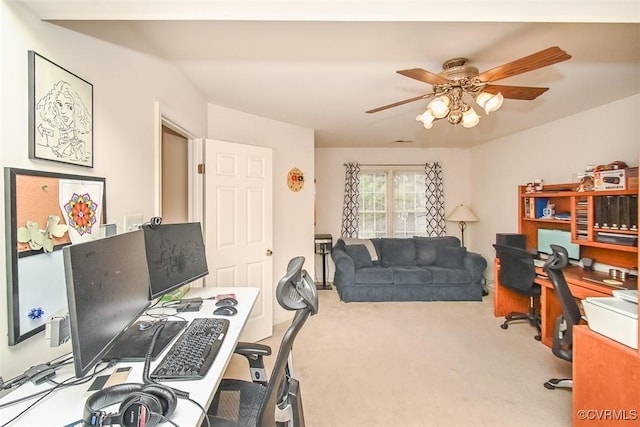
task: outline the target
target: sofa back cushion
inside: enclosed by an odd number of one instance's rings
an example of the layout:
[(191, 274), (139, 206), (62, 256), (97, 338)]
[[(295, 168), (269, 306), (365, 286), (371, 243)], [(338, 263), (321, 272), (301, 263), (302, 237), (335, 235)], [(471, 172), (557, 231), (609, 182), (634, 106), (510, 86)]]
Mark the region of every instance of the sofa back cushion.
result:
[(368, 250), (371, 261), (375, 262), (378, 261), (378, 253), (371, 239), (346, 238), (341, 238), (346, 246), (357, 245), (364, 245), (367, 250)]
[(381, 240), (381, 254), (380, 258), (383, 266), (416, 266), (416, 247), (413, 239), (407, 238), (385, 238)]
[(442, 246), (437, 248), (437, 260), (436, 264), (438, 267), (449, 268), (453, 268), (460, 269), (464, 267), (464, 259), (466, 255), (467, 251), (466, 247)]
[(425, 266), (436, 265), (438, 258), (437, 251), (439, 247), (460, 247), (460, 240), (454, 236), (428, 237), (414, 236), (413, 238), (416, 248), (416, 261), (418, 266)]
[(346, 253), (353, 259), (355, 268), (357, 270), (362, 268), (369, 267), (373, 266), (372, 260), (369, 251), (365, 245), (361, 244), (354, 244), (350, 245), (346, 245), (345, 248)]

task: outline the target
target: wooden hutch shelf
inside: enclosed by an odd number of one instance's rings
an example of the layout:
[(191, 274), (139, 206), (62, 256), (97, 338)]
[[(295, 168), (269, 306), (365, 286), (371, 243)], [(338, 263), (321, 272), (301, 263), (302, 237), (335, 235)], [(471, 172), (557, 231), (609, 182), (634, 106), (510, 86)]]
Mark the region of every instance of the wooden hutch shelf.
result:
[[(580, 256), (592, 258), (601, 263), (626, 268), (638, 268), (638, 249), (637, 245), (638, 229), (638, 189), (581, 192), (575, 191), (576, 184), (556, 184), (545, 186), (542, 192), (527, 192), (527, 186), (518, 186), (519, 200), (519, 233), (526, 235), (528, 250), (536, 251), (538, 243), (538, 229), (557, 229), (571, 232), (571, 242), (580, 245)], [(606, 227), (595, 222), (600, 216), (596, 211), (597, 206), (601, 209), (609, 200), (625, 204), (626, 215), (624, 220), (630, 224), (615, 224), (615, 227)], [(564, 219), (542, 217), (542, 211), (547, 203), (555, 205), (555, 214), (564, 214)], [(626, 243), (617, 243), (611, 239), (617, 239)]]

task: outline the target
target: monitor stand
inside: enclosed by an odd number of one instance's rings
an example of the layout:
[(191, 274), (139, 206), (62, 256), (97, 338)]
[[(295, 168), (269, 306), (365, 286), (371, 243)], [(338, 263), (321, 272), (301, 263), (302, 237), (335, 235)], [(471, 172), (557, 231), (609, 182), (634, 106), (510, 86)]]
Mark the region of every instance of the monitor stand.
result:
[[(123, 361), (140, 361), (144, 360), (154, 334), (156, 329), (155, 322), (151, 320), (149, 321), (139, 321), (131, 325), (116, 341), (114, 345), (110, 350), (102, 359), (106, 361), (116, 359)], [(166, 321), (162, 330), (156, 340), (151, 359), (155, 360), (158, 356), (166, 347), (182, 330), (186, 326), (188, 322), (180, 320), (178, 321)]]

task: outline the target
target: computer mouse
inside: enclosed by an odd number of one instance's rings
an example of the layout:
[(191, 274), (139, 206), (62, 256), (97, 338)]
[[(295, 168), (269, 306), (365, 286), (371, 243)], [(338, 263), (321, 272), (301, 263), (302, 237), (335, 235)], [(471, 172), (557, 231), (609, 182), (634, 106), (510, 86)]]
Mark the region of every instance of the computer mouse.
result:
[(215, 303), (215, 305), (220, 307), (231, 306), (235, 306), (239, 303), (238, 302), (235, 298), (230, 297), (226, 297), (226, 298), (221, 299)]
[(234, 306), (221, 306), (216, 309), (213, 312), (214, 315), (231, 316), (236, 315), (238, 311), (237, 310)]

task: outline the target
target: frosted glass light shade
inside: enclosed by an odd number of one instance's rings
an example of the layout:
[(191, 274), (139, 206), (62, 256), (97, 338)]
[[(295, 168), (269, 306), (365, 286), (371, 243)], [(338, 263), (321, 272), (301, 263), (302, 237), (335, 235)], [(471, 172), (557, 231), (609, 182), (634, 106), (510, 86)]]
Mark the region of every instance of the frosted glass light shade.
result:
[(476, 102), (479, 106), (483, 108), (486, 114), (495, 111), (500, 108), (504, 100), (504, 98), (501, 93), (495, 94), (484, 92), (480, 92), (476, 97)]
[(433, 99), (428, 106), (428, 110), (430, 111), (434, 118), (443, 118), (448, 114), (450, 101), (447, 96), (442, 95)]
[(424, 113), (420, 114), (416, 117), (416, 120), (422, 122), (425, 128), (428, 129), (432, 128), (434, 119), (435, 119), (429, 110), (426, 110)]
[(470, 128), (476, 126), (479, 122), (480, 118), (473, 108), (469, 108), (468, 110), (463, 113), (462, 124), (462, 126), (466, 128)]

